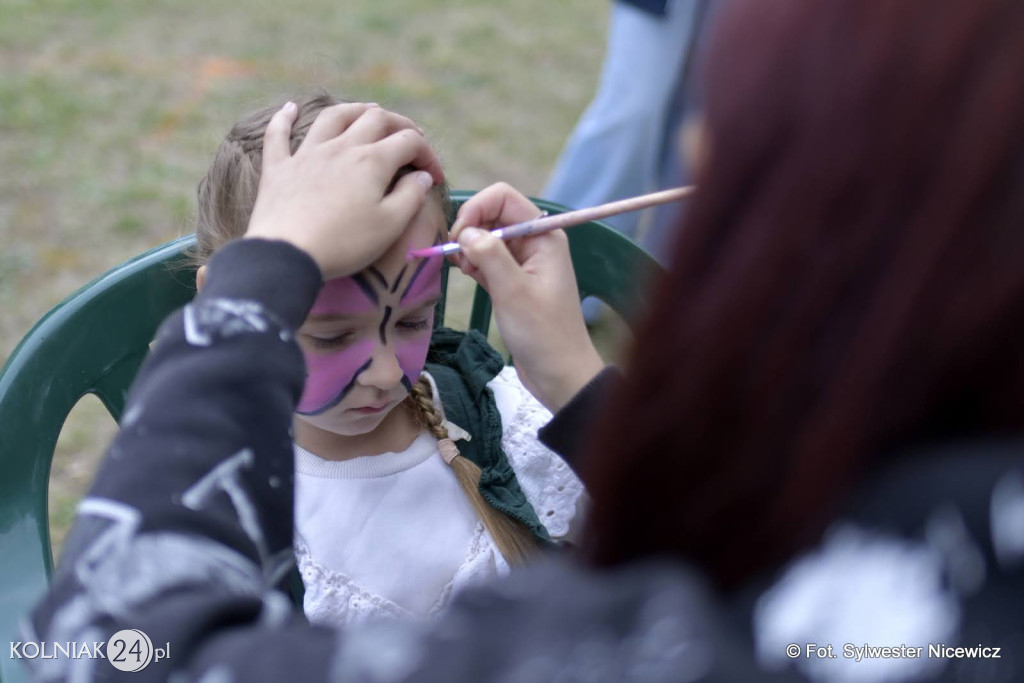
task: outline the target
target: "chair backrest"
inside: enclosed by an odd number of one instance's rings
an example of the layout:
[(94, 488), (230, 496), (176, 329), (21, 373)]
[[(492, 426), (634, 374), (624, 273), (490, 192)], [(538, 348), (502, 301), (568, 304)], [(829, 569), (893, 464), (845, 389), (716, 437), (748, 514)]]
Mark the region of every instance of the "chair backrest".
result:
[[(121, 265), (71, 295), (36, 324), (11, 355), (0, 374), (0, 643), (15, 637), (18, 623), (44, 591), (53, 569), (47, 507), (49, 474), (54, 449), (65, 418), (85, 394), (96, 394), (115, 420), (119, 420), (132, 382), (159, 324), (175, 309), (187, 303), (195, 293), (195, 272), (184, 266), (184, 253), (195, 243), (192, 235), (167, 243)], [(595, 222), (570, 229), (570, 246), (581, 293), (598, 297), (625, 316), (642, 303), (643, 275), (659, 267), (644, 251), (606, 225)], [(485, 292), (477, 287), (469, 326), (486, 334), (490, 320), (490, 302)], [(5, 653), (0, 659), (0, 683), (25, 680), (25, 671)], [(536, 199), (538, 206), (554, 214), (566, 210), (563, 206)], [(456, 208), (473, 193), (452, 192)], [(438, 318), (444, 317), (444, 301), (440, 302)]]

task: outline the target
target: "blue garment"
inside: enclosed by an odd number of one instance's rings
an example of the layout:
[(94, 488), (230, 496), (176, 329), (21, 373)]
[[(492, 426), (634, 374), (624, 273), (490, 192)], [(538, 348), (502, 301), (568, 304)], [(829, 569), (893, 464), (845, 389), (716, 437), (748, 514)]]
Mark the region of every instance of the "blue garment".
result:
[(623, 3), (633, 5), (650, 13), (659, 16), (664, 16), (667, 10), (668, 0), (619, 0)]
[[(673, 141), (678, 123), (670, 114), (687, 70), (701, 7), (706, 0), (671, 0), (665, 3), (665, 15), (660, 17), (638, 7), (638, 3), (619, 1), (613, 5), (609, 26), (608, 43), (598, 91), (567, 142), (543, 195), (547, 198), (574, 208), (587, 207), (652, 191), (659, 187), (658, 173), (666, 147), (677, 148)], [(628, 237), (638, 241), (638, 222), (641, 214), (636, 212), (611, 218), (607, 221)]]

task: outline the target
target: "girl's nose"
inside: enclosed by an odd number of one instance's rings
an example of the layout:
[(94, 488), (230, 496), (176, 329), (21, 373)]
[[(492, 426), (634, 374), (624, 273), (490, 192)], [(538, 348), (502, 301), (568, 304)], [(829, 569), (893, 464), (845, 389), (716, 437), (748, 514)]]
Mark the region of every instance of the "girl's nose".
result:
[(401, 382), (403, 374), (393, 347), (377, 344), (375, 348), (371, 365), (358, 376), (358, 383), (364, 386), (372, 387), (388, 392)]

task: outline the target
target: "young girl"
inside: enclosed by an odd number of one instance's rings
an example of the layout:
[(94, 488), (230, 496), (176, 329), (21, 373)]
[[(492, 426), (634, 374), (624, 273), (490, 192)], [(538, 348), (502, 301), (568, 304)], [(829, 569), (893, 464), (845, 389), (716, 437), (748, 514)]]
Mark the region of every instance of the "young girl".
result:
[[(448, 188), (441, 184), (387, 252), (364, 272), (326, 282), (298, 335), (308, 374), (294, 421), (294, 448), (296, 460), (295, 553), (305, 590), (304, 610), (314, 623), (342, 624), (374, 617), (434, 617), (464, 585), (507, 572), (544, 546), (572, 537), (583, 488), (566, 464), (536, 440), (536, 429), (551, 418), (479, 334), (464, 335), (441, 329), (432, 335), (435, 305), (441, 298), (441, 258), (407, 261), (407, 251), (448, 240)], [(222, 245), (245, 234), (259, 183), (263, 136), (277, 105), (237, 122), (221, 145), (198, 191), (197, 258), (202, 264)], [(339, 101), (323, 94), (302, 99), (290, 141), (294, 153), (319, 113)], [(369, 111), (349, 130), (386, 123)], [(196, 283), (202, 288), (206, 267), (199, 267)]]

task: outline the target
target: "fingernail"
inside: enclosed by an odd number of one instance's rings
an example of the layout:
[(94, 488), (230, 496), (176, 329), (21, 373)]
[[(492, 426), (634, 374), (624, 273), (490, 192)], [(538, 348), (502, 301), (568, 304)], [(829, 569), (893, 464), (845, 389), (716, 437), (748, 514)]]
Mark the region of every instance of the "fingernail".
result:
[(483, 231), (477, 228), (467, 227), (459, 234), (458, 240), (460, 244), (467, 245), (471, 244), (482, 236)]
[(378, 103), (374, 102), (369, 102), (371, 103), (366, 103), (368, 107), (374, 108), (375, 107), (379, 108), (380, 106)]
[(428, 189), (432, 187), (434, 183), (431, 174), (425, 171), (420, 171), (416, 173), (416, 180), (423, 188)]
[(282, 110), (287, 113), (292, 113), (297, 110), (297, 105), (292, 101), (288, 101), (283, 107)]

